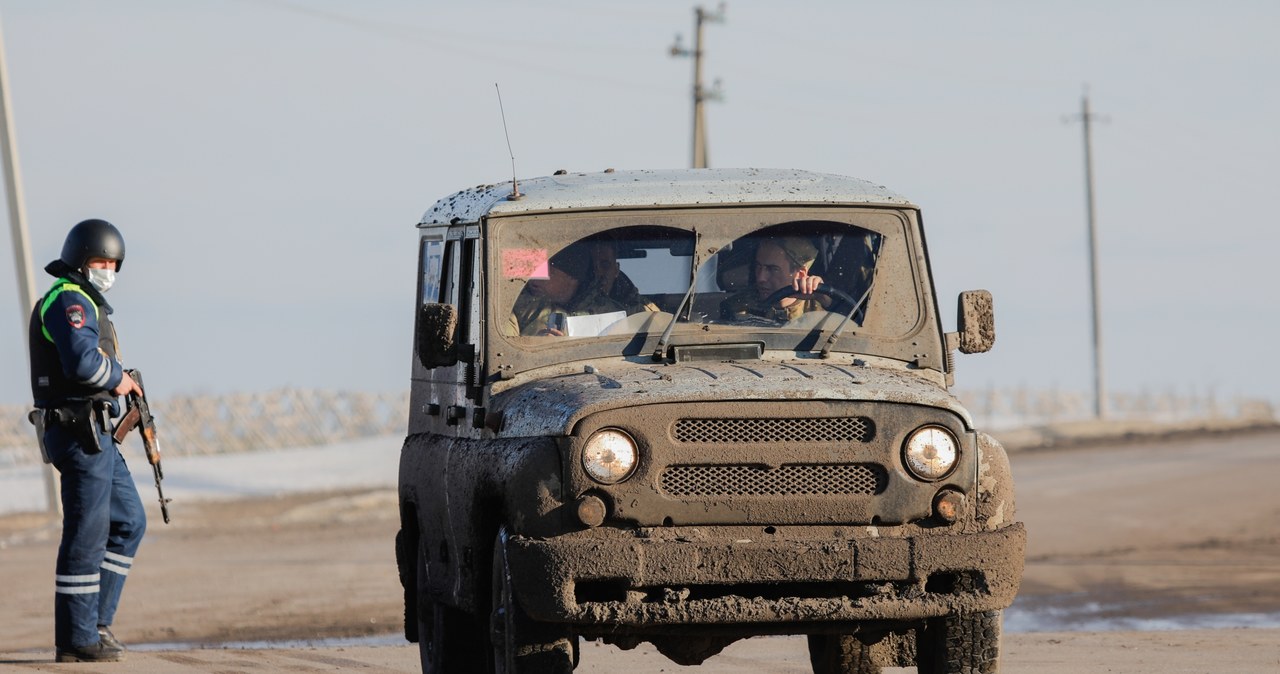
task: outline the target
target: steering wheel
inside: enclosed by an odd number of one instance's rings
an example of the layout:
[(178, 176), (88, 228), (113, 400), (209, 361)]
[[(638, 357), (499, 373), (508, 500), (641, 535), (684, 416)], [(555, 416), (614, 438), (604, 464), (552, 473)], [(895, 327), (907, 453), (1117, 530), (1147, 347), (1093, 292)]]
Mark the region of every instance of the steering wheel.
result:
[[(843, 314), (850, 313), (856, 304), (856, 300), (843, 291), (825, 283), (820, 283), (813, 292), (826, 295), (832, 299), (833, 303), (830, 307), (826, 307), (827, 311)], [(770, 307), (774, 306), (783, 299), (802, 294), (792, 286), (786, 286), (774, 292), (761, 303), (765, 306)]]

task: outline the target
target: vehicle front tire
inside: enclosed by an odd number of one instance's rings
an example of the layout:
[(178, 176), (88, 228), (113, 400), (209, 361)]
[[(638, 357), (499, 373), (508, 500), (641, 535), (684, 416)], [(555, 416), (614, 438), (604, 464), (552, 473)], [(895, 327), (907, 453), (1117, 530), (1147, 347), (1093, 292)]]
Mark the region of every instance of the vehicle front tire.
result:
[(576, 665), (576, 640), (561, 627), (532, 621), (519, 606), (514, 595), (506, 553), (505, 528), (495, 538), (492, 567), (490, 637), (494, 674), (571, 674)]
[(456, 610), (431, 600), (427, 587), (426, 553), (419, 548), (417, 556), (416, 583), (418, 641), (422, 674), (441, 674), (476, 671), (476, 663), (483, 663), (486, 643), (483, 630), (474, 619)]
[(854, 636), (834, 634), (808, 635), (808, 645), (811, 663), (814, 674), (881, 674), (882, 668), (872, 659), (872, 646), (865, 644)]
[(928, 620), (917, 636), (917, 666), (919, 674), (995, 674), (999, 672), (999, 658), (1001, 627), (1001, 610), (955, 615)]

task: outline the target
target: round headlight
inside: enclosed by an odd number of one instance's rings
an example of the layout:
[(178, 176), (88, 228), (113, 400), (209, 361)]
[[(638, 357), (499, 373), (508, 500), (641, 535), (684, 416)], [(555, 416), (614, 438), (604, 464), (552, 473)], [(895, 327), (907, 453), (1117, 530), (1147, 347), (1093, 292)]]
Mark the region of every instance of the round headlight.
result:
[(904, 462), (909, 471), (919, 479), (931, 481), (945, 477), (955, 466), (958, 455), (958, 445), (952, 433), (941, 426), (925, 426), (916, 430), (908, 437), (904, 449)]
[(638, 453), (635, 441), (626, 433), (618, 429), (604, 429), (593, 434), (584, 447), (582, 458), (583, 468), (592, 479), (604, 484), (614, 484), (627, 478), (633, 471), (637, 463)]

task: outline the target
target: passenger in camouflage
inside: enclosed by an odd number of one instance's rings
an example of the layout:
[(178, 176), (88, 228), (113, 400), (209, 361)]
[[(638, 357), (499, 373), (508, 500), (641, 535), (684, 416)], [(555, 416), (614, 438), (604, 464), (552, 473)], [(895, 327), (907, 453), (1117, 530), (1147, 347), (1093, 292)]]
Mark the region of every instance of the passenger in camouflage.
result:
[(644, 311), (655, 312), (659, 311), (658, 306), (642, 298), (638, 289), (628, 276), (622, 272), (617, 259), (617, 241), (611, 238), (603, 238), (592, 243), (591, 252), (593, 282), (600, 294), (623, 305), (630, 315)]
[(549, 324), (553, 314), (576, 316), (626, 311), (625, 306), (603, 294), (598, 286), (592, 282), (591, 260), (589, 252), (573, 245), (554, 255), (548, 262), (548, 279), (529, 279), (524, 290), (517, 299), (503, 332), (506, 336), (565, 336), (565, 326)]
[[(823, 310), (832, 300), (824, 295), (815, 295), (814, 291), (824, 278), (807, 273), (818, 255), (818, 248), (805, 236), (779, 236), (759, 240), (752, 269), (753, 287), (734, 294), (727, 299), (722, 310), (727, 318), (741, 320), (751, 317), (759, 317), (782, 323), (794, 320), (807, 311)], [(797, 295), (787, 297), (771, 305), (764, 302), (774, 293), (788, 286), (796, 290)]]

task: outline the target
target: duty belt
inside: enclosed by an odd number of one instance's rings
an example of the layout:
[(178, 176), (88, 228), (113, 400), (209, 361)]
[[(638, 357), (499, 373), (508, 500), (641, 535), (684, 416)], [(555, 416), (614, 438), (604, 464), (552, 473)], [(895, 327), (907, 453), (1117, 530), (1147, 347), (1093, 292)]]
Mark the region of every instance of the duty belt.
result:
[(35, 425), (41, 444), (42, 454), (47, 464), (50, 460), (43, 444), (43, 432), (45, 428), (56, 425), (68, 429), (80, 443), (86, 453), (94, 454), (103, 451), (100, 434), (109, 432), (106, 411), (111, 403), (101, 400), (84, 400), (80, 401), (69, 401), (56, 407), (33, 410), (28, 419)]

